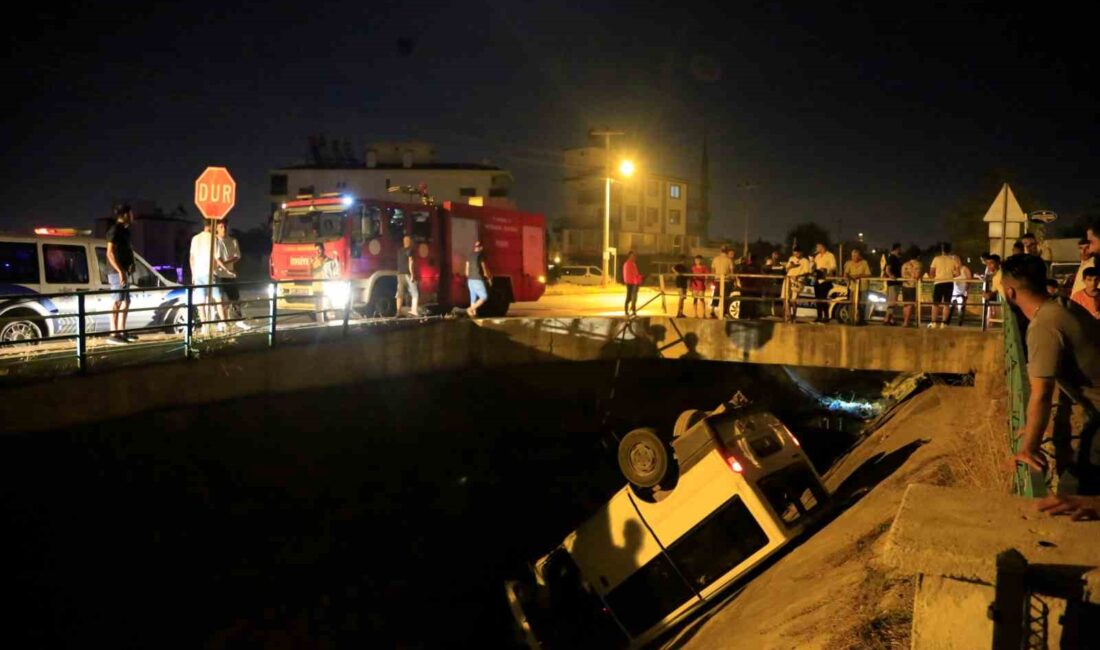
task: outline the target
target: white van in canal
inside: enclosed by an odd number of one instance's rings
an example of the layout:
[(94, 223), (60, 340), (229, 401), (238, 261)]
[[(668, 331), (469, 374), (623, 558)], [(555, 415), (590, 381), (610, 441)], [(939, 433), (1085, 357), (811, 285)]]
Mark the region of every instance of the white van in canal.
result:
[(805, 531), (824, 509), (829, 495), (793, 434), (771, 412), (752, 408), (740, 393), (712, 412), (688, 411), (679, 416), (670, 448), (652, 429), (636, 429), (620, 440), (619, 464), (629, 483), (552, 551), (534, 563), (530, 577), (506, 584), (506, 594), (520, 633), (531, 648), (634, 647), (647, 643), (696, 610), (715, 600), (723, 590)]
[[(54, 234), (17, 235), (0, 233), (0, 342), (33, 341), (49, 337), (77, 334), (77, 293), (110, 289), (105, 240), (83, 236), (66, 229), (40, 229)], [(163, 277), (135, 252), (134, 287), (127, 322), (129, 328), (182, 324), (186, 322), (186, 289)], [(112, 296), (108, 293), (87, 295), (85, 304), (86, 324), (88, 333), (109, 331)], [(71, 294), (67, 296), (45, 297), (50, 294)]]

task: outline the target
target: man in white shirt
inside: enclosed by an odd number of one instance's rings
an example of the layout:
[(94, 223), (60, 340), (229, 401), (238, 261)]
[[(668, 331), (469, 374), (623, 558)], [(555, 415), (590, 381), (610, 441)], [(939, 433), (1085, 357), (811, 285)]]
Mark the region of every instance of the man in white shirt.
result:
[(835, 256), (823, 244), (818, 242), (813, 260), (814, 286), (817, 314), (814, 322), (828, 323), (830, 319), (828, 295), (833, 286), (831, 279), (836, 276), (838, 267)]
[(797, 300), (806, 278), (812, 276), (812, 262), (807, 258), (803, 256), (801, 249), (796, 246), (792, 250), (792, 254), (786, 265), (786, 274), (788, 305), (787, 321), (794, 322), (797, 308)]
[(949, 318), (954, 288), (954, 281), (960, 272), (957, 258), (951, 254), (951, 247), (949, 243), (944, 243), (941, 247), (941, 253), (933, 259), (929, 272), (931, 277), (934, 281), (932, 315), (932, 320), (929, 324), (928, 328), (943, 328)]
[[(225, 320), (224, 307), (221, 302), (221, 292), (215, 285), (208, 290), (204, 285), (212, 285), (212, 279), (210, 275), (212, 240), (210, 221), (204, 221), (203, 231), (195, 235), (191, 240), (189, 258), (192, 285), (198, 287), (193, 290), (193, 304), (202, 306), (201, 319), (205, 322), (212, 320), (210, 306), (214, 305), (220, 319)], [(215, 273), (224, 268), (216, 253), (214, 259)], [(224, 330), (224, 323), (220, 323), (219, 330)]]
[(732, 289), (732, 285), (733, 261), (729, 255), (730, 250), (727, 246), (722, 246), (718, 255), (713, 258), (711, 268), (711, 272), (715, 275), (714, 280), (713, 297), (711, 307), (710, 318), (716, 318), (715, 312), (719, 305), (720, 288), (724, 278), (724, 286), (727, 298)]
[(969, 268), (961, 263), (961, 259), (956, 254), (954, 257), (959, 270), (955, 278), (952, 301), (954, 305), (958, 305), (959, 314), (958, 321), (959, 326), (963, 325), (967, 300), (970, 286), (968, 281), (973, 280), (973, 273)]

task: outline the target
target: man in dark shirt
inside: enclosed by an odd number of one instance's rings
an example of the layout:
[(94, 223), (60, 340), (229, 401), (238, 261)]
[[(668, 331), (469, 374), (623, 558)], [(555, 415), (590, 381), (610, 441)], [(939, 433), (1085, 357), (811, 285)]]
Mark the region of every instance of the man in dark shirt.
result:
[(895, 324), (894, 314), (902, 286), (901, 243), (894, 243), (886, 258), (884, 272), (887, 279), (887, 295), (886, 312), (884, 324), (889, 325)]
[(407, 235), (403, 237), (403, 247), (397, 253), (397, 271), (396, 306), (395, 317), (400, 317), (404, 293), (407, 291), (411, 297), (411, 305), (409, 313), (413, 316), (419, 316), (418, 306), (419, 294), (417, 284), (414, 258), (411, 238)]
[(484, 256), (483, 247), (481, 241), (475, 241), (472, 254), (467, 258), (466, 271), (470, 296), (470, 306), (467, 310), (467, 314), (474, 319), (477, 315), (477, 311), (488, 299), (487, 283), (491, 285), (492, 278)]
[(138, 338), (124, 333), (130, 300), (129, 289), (134, 268), (134, 255), (131, 243), (130, 225), (132, 220), (132, 212), (129, 205), (121, 205), (115, 209), (115, 222), (107, 231), (107, 260), (109, 265), (108, 280), (112, 290), (116, 292), (112, 296), (111, 328), (112, 332), (107, 338), (107, 343), (118, 344), (126, 344)]

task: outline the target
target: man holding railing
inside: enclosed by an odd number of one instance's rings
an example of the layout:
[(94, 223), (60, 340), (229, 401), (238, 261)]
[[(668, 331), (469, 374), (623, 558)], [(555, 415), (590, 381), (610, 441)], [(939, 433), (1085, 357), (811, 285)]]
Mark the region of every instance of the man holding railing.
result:
[(710, 318), (716, 318), (715, 313), (721, 302), (721, 292), (723, 285), (727, 296), (730, 290), (729, 286), (732, 278), (733, 266), (733, 262), (729, 255), (729, 250), (727, 246), (722, 246), (718, 255), (713, 258), (711, 266), (711, 271), (714, 276), (713, 300), (711, 305)]
[(809, 258), (804, 257), (800, 248), (796, 246), (792, 248), (792, 255), (786, 266), (786, 278), (788, 309), (785, 315), (787, 321), (794, 322), (797, 310), (797, 301), (802, 287), (806, 278), (812, 275), (812, 264)]
[(903, 322), (902, 327), (908, 327), (914, 308), (918, 300), (918, 294), (920, 290), (920, 282), (923, 272), (922, 264), (919, 258), (915, 257), (905, 263), (902, 267), (902, 273), (903, 281), (902, 286), (903, 316)]
[(862, 323), (863, 319), (860, 308), (861, 283), (865, 278), (869, 278), (871, 274), (868, 262), (862, 258), (861, 252), (857, 249), (853, 249), (849, 261), (845, 263), (843, 271), (849, 282), (849, 295), (851, 299), (851, 308), (850, 323)]
[(896, 325), (894, 315), (902, 287), (901, 243), (894, 242), (885, 258), (882, 271), (886, 281), (886, 288), (887, 298), (884, 325)]
[(1071, 397), (1081, 416), (1075, 428), (1079, 439), (1075, 460), (1059, 478), (1059, 494), (1100, 494), (1100, 441), (1096, 435), (1100, 426), (1100, 323), (1077, 306), (1062, 299), (1050, 299), (1045, 291), (1046, 269), (1042, 259), (1031, 255), (1015, 255), (1006, 260), (1003, 266), (1002, 286), (1006, 300), (1015, 305), (1029, 322), (1026, 333), (1027, 363), (1030, 390), (1024, 426), (1020, 432), (1020, 450), (1012, 459), (1041, 472), (1046, 471), (1047, 461), (1041, 448), (1050, 417), (1056, 386)]
[(833, 286), (831, 278), (835, 277), (838, 267), (835, 256), (826, 247), (823, 243), (817, 243), (815, 254), (813, 258), (815, 303), (817, 314), (814, 322), (828, 323), (830, 319), (830, 306), (828, 300), (828, 295)]

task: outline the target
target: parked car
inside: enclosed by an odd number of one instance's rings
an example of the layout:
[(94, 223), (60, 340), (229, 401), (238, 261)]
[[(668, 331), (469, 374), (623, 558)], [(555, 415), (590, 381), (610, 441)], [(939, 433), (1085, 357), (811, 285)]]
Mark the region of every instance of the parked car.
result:
[(550, 552), (534, 562), (529, 575), (506, 583), (506, 596), (521, 635), (531, 648), (632, 647), (646, 644), (696, 610), (718, 600), (724, 589), (803, 533), (823, 512), (830, 496), (793, 434), (770, 412), (752, 406), (740, 393), (711, 412), (693, 410), (682, 413), (673, 430), (670, 443), (654, 429), (636, 429), (622, 438), (618, 451), (619, 466), (629, 483)]
[[(0, 341), (35, 341), (40, 339), (77, 333), (78, 293), (110, 289), (105, 240), (72, 235), (18, 235), (0, 234)], [(163, 277), (139, 255), (135, 254), (134, 286), (127, 323), (131, 329), (157, 325), (178, 326), (186, 323), (185, 289)], [(85, 301), (85, 326), (88, 333), (110, 331), (110, 313), (113, 301), (109, 293), (87, 295)], [(50, 294), (70, 294), (65, 296), (43, 297)], [(68, 231), (43, 228), (63, 234)]]
[[(727, 312), (729, 317), (734, 319), (759, 317), (758, 315), (782, 315), (781, 283), (778, 279), (760, 290), (754, 290), (741, 287), (734, 287), (727, 303)], [(830, 318), (839, 323), (851, 323), (851, 305), (848, 280), (834, 280), (828, 294)], [(811, 320), (817, 317), (816, 300), (813, 284), (804, 284), (800, 289), (796, 307), (796, 318), (804, 320)], [(886, 295), (877, 290), (865, 290), (865, 307), (867, 320), (882, 319), (885, 313)], [(736, 298), (744, 295), (774, 297), (776, 302), (752, 300), (741, 301)]]
[(603, 276), (601, 269), (593, 266), (561, 266), (558, 270), (558, 282), (563, 283), (590, 286), (596, 286), (602, 284)]

